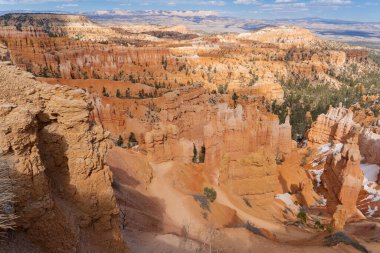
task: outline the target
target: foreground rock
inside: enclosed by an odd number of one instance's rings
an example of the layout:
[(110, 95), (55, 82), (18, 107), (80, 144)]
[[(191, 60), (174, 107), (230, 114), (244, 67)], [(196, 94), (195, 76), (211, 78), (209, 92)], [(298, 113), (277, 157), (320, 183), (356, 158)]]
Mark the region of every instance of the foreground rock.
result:
[(127, 247), (122, 240), (118, 226), (118, 210), (111, 185), (112, 181), (112, 176), (109, 168), (104, 165), (103, 160), (109, 146), (105, 140), (106, 136), (102, 128), (90, 122), (89, 117), (91, 108), (83, 91), (40, 83), (32, 79), (25, 73), (13, 67), (0, 66), (0, 159), (9, 165), (9, 175), (14, 185), (15, 202), (14, 209), (18, 217), (16, 231), (26, 234), (29, 240), (48, 252), (128, 252)]
[(356, 202), (361, 189), (364, 176), (360, 166), (361, 155), (357, 143), (357, 135), (348, 140), (346, 145), (345, 144), (341, 153), (332, 154), (329, 156), (325, 166), (325, 171), (322, 176), (323, 184), (327, 191), (328, 210), (333, 216), (332, 222), (334, 227), (342, 230), (347, 220), (355, 214), (359, 214), (363, 218), (356, 206)]

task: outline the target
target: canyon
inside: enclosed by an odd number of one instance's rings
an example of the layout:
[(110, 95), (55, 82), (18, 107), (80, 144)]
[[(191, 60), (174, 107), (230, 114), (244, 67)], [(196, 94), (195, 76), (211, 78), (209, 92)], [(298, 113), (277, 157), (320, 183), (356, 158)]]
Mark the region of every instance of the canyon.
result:
[[(252, 32), (205, 35), (180, 26), (168, 27), (147, 24), (133, 25), (118, 22), (100, 24), (80, 15), (36, 14), (7, 14), (0, 17), (0, 160), (12, 185), (12, 200), (1, 205), (15, 216), (9, 223), (13, 229), (5, 230), (6, 240), (0, 243), (0, 252), (307, 252), (377, 252), (380, 248), (380, 183), (378, 94), (376, 83), (364, 83), (371, 74), (379, 79), (380, 67), (371, 59), (368, 49), (320, 39), (308, 30), (293, 26), (268, 27)], [(286, 83), (306, 80), (308, 87), (343, 93), (341, 101), (315, 109), (302, 98), (296, 99), (308, 113), (301, 115), (289, 105), (291, 96), (304, 87), (293, 88)], [(357, 101), (344, 107), (344, 89), (355, 88)], [(293, 124), (300, 121), (311, 124), (306, 132), (299, 132)]]

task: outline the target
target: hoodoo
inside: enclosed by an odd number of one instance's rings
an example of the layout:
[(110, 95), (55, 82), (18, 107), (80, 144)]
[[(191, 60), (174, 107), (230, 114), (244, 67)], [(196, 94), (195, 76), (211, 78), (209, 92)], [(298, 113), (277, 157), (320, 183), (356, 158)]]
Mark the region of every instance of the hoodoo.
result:
[[(73, 14), (10, 13), (0, 16), (0, 177), (0, 252), (72, 253), (97, 252), (123, 253), (128, 252), (303, 252), (374, 252), (380, 251), (380, 214), (379, 101), (380, 89), (377, 84), (380, 75), (379, 56), (369, 49), (324, 39), (326, 35), (283, 21), (274, 21), (276, 26), (249, 20), (220, 17), (213, 12), (197, 11), (101, 11), (84, 16)], [(222, 9), (226, 3), (210, 1), (201, 5), (216, 4)], [(295, 4), (276, 1), (275, 5), (285, 6)], [(219, 29), (219, 22), (224, 23), (223, 32), (212, 32)], [(343, 25), (337, 21), (334, 27)]]

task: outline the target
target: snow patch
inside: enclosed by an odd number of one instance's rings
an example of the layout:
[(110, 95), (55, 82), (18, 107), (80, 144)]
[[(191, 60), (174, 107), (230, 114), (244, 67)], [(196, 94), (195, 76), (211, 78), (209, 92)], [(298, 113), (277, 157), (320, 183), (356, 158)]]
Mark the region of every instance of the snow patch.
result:
[(315, 179), (317, 182), (317, 183), (318, 188), (321, 184), (321, 177), (324, 172), (324, 169), (320, 169), (322, 170), (310, 170), (313, 174)]
[[(360, 167), (362, 170), (364, 175), (363, 186), (364, 190), (371, 195), (367, 196), (362, 202), (365, 201), (376, 202), (380, 201), (380, 190), (376, 190), (378, 186), (376, 182), (377, 181), (380, 170), (380, 166), (376, 164), (361, 164)], [(372, 210), (370, 206), (368, 206), (367, 217), (371, 217), (378, 211), (378, 207), (377, 206), (373, 209)]]
[(321, 197), (317, 202), (317, 206), (322, 207), (326, 206), (327, 204), (327, 199), (323, 196), (319, 196)]
[(278, 194), (274, 197), (284, 202), (289, 209), (294, 213), (296, 214), (298, 213), (300, 208), (298, 204), (297, 206), (293, 201), (290, 194), (288, 193), (286, 193), (282, 194)]
[(368, 216), (366, 217), (371, 217), (378, 211), (378, 207), (376, 205), (372, 210), (371, 206), (368, 205), (368, 209), (366, 215)]
[(331, 143), (327, 143), (329, 144), (324, 144), (318, 147), (318, 151), (317, 155), (320, 155), (328, 153), (330, 151), (335, 154), (340, 153), (342, 151), (344, 144), (342, 143), (338, 143), (333, 145), (333, 147)]
[(362, 170), (367, 181), (371, 182), (375, 182), (377, 181), (380, 170), (380, 166), (376, 164), (361, 164), (360, 167)]
[(330, 142), (329, 144), (325, 144), (318, 147), (318, 151), (317, 155), (320, 155), (328, 152), (329, 150), (330, 152), (331, 146)]
[(341, 152), (343, 148), (343, 144), (342, 143), (338, 143), (334, 145), (333, 151), (334, 155), (335, 155)]

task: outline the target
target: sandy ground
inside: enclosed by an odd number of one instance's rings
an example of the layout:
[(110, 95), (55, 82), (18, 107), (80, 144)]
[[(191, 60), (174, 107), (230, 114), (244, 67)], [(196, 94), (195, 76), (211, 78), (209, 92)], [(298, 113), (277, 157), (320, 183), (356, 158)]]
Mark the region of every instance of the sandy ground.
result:
[[(132, 251), (137, 253), (198, 252), (210, 252), (210, 247), (212, 252), (248, 252), (262, 253), (271, 252), (316, 252), (345, 252), (349, 253), (360, 252), (350, 246), (342, 244), (332, 247), (323, 246), (324, 234), (312, 233), (293, 226), (285, 226), (279, 223), (254, 216), (238, 206), (233, 199), (222, 188), (216, 187), (218, 199), (210, 206), (208, 220), (201, 216), (204, 211), (186, 190), (178, 190), (178, 177), (172, 176), (181, 172), (182, 168), (174, 162), (169, 162), (158, 164), (151, 164), (140, 167), (143, 171), (132, 168), (134, 164), (142, 161), (140, 154), (136, 154), (130, 151), (125, 151), (120, 149), (112, 161), (115, 180), (118, 184), (119, 192), (118, 197), (121, 204), (127, 206), (127, 223), (124, 231), (124, 235)], [(371, 252), (380, 252), (379, 244), (380, 230), (378, 223), (361, 224), (350, 224), (345, 231), (352, 235)], [(275, 233), (279, 241), (274, 241), (252, 233), (237, 224), (229, 226), (219, 224), (225, 224), (231, 209), (236, 210), (236, 215), (240, 220), (241, 225), (247, 221)], [(151, 169), (152, 180), (144, 185), (143, 178), (148, 178), (147, 174)], [(125, 155), (123, 159), (116, 158)], [(189, 177), (190, 174), (182, 177)]]

